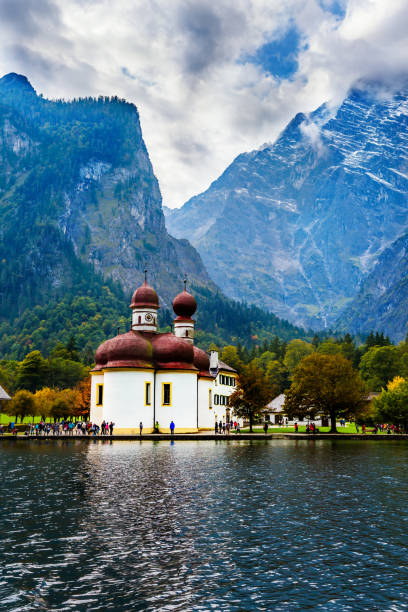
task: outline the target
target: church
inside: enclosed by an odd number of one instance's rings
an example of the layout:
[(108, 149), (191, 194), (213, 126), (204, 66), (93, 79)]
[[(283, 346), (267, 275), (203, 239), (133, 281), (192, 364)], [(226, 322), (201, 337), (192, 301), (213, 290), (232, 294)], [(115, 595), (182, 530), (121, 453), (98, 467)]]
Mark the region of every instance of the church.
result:
[(188, 292), (184, 280), (184, 290), (173, 299), (173, 309), (176, 316), (174, 320), (174, 333), (158, 333), (157, 328), (157, 312), (159, 308), (158, 293), (147, 283), (145, 271), (145, 281), (134, 293), (131, 301), (132, 317), (131, 330), (103, 342), (96, 351), (95, 366), (92, 372), (90, 419), (94, 423), (100, 424), (103, 420), (115, 423), (115, 434), (139, 434), (139, 424), (143, 422), (143, 433), (154, 432), (154, 424), (158, 422), (160, 432), (170, 433), (170, 421), (174, 422), (176, 432), (195, 432), (214, 429), (215, 421), (225, 421), (231, 417), (228, 405), (228, 396), (236, 389), (237, 371), (219, 360), (216, 352), (211, 352), (211, 361), (208, 354), (194, 345), (194, 334), (195, 322), (193, 316), (197, 307), (195, 298)]

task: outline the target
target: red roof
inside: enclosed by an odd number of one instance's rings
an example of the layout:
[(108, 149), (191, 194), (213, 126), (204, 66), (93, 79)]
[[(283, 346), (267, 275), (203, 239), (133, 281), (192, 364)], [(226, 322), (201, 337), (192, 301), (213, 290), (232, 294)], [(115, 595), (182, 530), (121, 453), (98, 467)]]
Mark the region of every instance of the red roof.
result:
[(178, 317), (185, 318), (190, 318), (195, 312), (197, 308), (197, 304), (195, 298), (189, 293), (184, 289), (181, 293), (176, 296), (173, 301), (173, 309)]
[(130, 306), (131, 308), (136, 307), (141, 307), (143, 306), (148, 307), (159, 308), (159, 299), (157, 294), (155, 290), (149, 285), (144, 281), (143, 285), (136, 289), (136, 291), (134, 292)]

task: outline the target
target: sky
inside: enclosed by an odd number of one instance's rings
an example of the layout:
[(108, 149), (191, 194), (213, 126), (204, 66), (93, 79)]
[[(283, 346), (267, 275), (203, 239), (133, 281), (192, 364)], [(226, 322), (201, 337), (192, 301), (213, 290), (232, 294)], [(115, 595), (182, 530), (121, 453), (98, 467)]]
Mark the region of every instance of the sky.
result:
[(49, 98), (67, 98), (92, 95), (117, 95), (135, 103), (138, 108), (144, 137), (161, 190), (164, 205), (178, 207), (191, 197), (205, 190), (225, 169), (237, 155), (274, 141), (289, 120), (298, 112), (309, 112), (328, 100), (335, 109), (356, 80), (364, 78), (382, 80), (394, 87), (408, 64), (408, 0), (51, 0), (50, 0), (0, 0), (0, 75), (15, 72), (26, 75), (37, 92)]

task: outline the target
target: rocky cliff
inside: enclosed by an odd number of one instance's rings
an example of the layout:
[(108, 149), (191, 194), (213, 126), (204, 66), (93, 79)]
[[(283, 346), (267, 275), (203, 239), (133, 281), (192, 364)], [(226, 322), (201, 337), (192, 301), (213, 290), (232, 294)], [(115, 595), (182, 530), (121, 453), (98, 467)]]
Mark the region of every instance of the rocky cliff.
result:
[(10, 74), (0, 79), (0, 252), (2, 264), (3, 313), (11, 307), (22, 309), (30, 303), (44, 302), (54, 289), (72, 286), (76, 260), (92, 264), (95, 270), (118, 281), (128, 296), (141, 281), (145, 264), (149, 268), (151, 281), (157, 287), (163, 304), (168, 306), (182, 285), (182, 277), (186, 273), (194, 284), (215, 290), (198, 254), (187, 241), (174, 239), (167, 232), (162, 211), (160, 190), (142, 137), (138, 112), (135, 106), (117, 98), (81, 99), (70, 102), (46, 100), (38, 96), (26, 78), (20, 75)]
[[(407, 87), (387, 97), (377, 85), (364, 83), (353, 89), (337, 110), (333, 111), (325, 106), (310, 114), (298, 114), (273, 144), (239, 156), (205, 192), (191, 199), (180, 209), (166, 211), (168, 230), (178, 237), (188, 236), (201, 255), (212, 277), (233, 298), (244, 298), (296, 323), (316, 327), (333, 326), (376, 267), (382, 254), (408, 229), (408, 112)], [(373, 313), (357, 327), (379, 327), (384, 320)]]

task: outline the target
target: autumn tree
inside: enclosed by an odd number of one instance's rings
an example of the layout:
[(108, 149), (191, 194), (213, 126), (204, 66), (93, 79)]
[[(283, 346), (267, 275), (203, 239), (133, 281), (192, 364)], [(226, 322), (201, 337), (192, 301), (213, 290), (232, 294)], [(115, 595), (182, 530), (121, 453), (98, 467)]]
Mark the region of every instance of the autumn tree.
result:
[(43, 420), (44, 420), (52, 415), (52, 410), (55, 402), (57, 401), (58, 391), (49, 387), (45, 387), (35, 393), (34, 398), (36, 406), (36, 414), (39, 414)]
[(5, 412), (9, 415), (16, 416), (17, 421), (19, 416), (21, 421), (28, 416), (33, 416), (36, 414), (35, 410), (35, 406), (34, 395), (30, 392), (26, 390), (18, 390), (15, 394), (11, 401), (8, 401), (5, 406)]
[(74, 406), (74, 410), (71, 414), (76, 417), (87, 416), (89, 415), (90, 406), (91, 388), (91, 377), (89, 376), (88, 378), (84, 379), (76, 386), (77, 396), (76, 403)]
[(382, 391), (379, 397), (374, 400), (374, 405), (376, 412), (376, 417), (377, 421), (394, 424), (400, 426), (406, 433), (408, 430), (408, 381), (398, 377), (388, 385), (387, 389)]
[(329, 415), (331, 423), (331, 434), (336, 432), (336, 419), (340, 417), (355, 417), (365, 404), (363, 398), (365, 388), (358, 372), (354, 370), (350, 361), (338, 354), (331, 355), (315, 353), (304, 358), (293, 372), (293, 382), (285, 398), (284, 409), (290, 418), (296, 417), (301, 418), (307, 417), (314, 418), (318, 414)]
[(243, 367), (240, 373), (236, 390), (229, 398), (229, 405), (233, 408), (235, 416), (247, 419), (249, 422), (250, 432), (252, 432), (254, 419), (259, 418), (262, 410), (274, 396), (274, 389), (270, 384), (262, 369), (257, 366), (253, 362), (248, 365)]
[(51, 415), (56, 419), (63, 418), (67, 418), (74, 415), (78, 405), (79, 399), (79, 394), (78, 390), (74, 389), (64, 389), (57, 392), (57, 395), (53, 404), (51, 411)]

